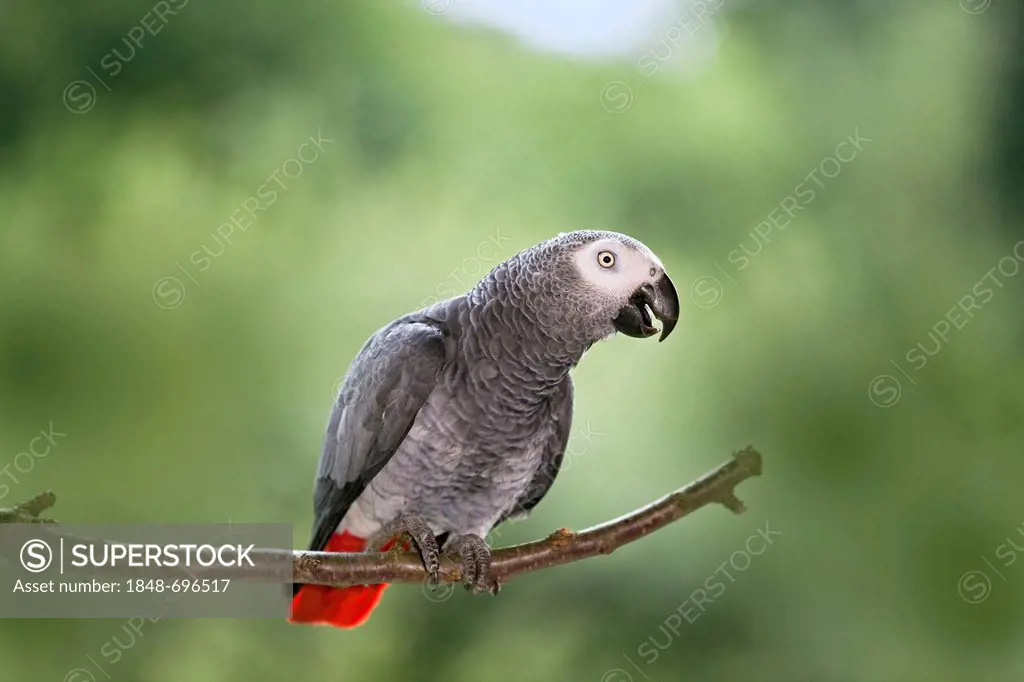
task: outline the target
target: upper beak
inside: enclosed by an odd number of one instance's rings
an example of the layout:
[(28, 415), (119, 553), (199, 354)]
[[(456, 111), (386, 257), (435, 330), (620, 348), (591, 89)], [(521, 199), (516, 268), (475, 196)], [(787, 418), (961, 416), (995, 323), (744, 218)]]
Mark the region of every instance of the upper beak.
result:
[(680, 307), (677, 293), (673, 283), (666, 273), (653, 283), (643, 284), (631, 297), (629, 303), (620, 310), (613, 323), (617, 330), (627, 335), (642, 338), (648, 337), (657, 333), (658, 329), (654, 327), (650, 318), (651, 314), (663, 324), (659, 341), (664, 341), (674, 329), (678, 320)]

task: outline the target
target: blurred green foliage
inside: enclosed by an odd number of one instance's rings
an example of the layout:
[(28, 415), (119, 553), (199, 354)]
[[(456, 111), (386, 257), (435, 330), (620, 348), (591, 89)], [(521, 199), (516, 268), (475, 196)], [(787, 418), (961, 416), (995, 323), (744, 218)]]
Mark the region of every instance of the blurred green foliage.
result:
[[(1024, 89), (1019, 6), (986, 0), (734, 3), (714, 18), (725, 37), (701, 68), (679, 77), (680, 55), (648, 76), (635, 59), (579, 61), (536, 50), (502, 34), (386, 3), (101, 2), (14, 4), (0, 10), (0, 466), (7, 466), (5, 505), (54, 488), (59, 520), (84, 522), (290, 522), (297, 547), (307, 542), (312, 477), (334, 386), (367, 335), (425, 300), (462, 290), (498, 261), (563, 229), (608, 228), (629, 232), (659, 253), (688, 299), (679, 330), (663, 345), (616, 338), (592, 350), (577, 371), (576, 439), (558, 483), (530, 520), (502, 528), (499, 545), (610, 519), (689, 481), (750, 442), (766, 455), (766, 475), (741, 486), (746, 515), (711, 508), (611, 556), (521, 577), (492, 599), (462, 593), (436, 604), (414, 586), (393, 587), (367, 626), (350, 632), (267, 621), (159, 621), (133, 636), (122, 621), (3, 621), (0, 676), (4, 680), (227, 680), (822, 680), (1011, 680), (1024, 676), (1024, 565), (1006, 540), (1024, 548), (1022, 340), (1022, 219), (1020, 154)], [(50, 424), (66, 435), (47, 457), (9, 468), (32, 437)], [(157, 8), (163, 23), (129, 54), (125, 37)], [(775, 535), (758, 556), (746, 552), (766, 524)], [(857, 134), (870, 140), (854, 155), (836, 145)], [(250, 211), (262, 185), (277, 194)]]

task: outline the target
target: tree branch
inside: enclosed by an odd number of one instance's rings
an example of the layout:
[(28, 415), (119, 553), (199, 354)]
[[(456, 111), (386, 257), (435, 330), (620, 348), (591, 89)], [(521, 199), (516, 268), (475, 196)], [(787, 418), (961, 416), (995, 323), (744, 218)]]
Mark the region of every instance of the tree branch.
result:
[[(721, 504), (735, 513), (742, 513), (745, 505), (735, 496), (735, 487), (744, 480), (762, 473), (761, 453), (748, 446), (732, 458), (701, 478), (649, 505), (620, 518), (577, 533), (563, 527), (542, 540), (496, 550), (492, 555), (491, 578), (499, 585), (518, 575), (610, 553), (713, 503)], [(256, 568), (226, 570), (220, 569), (210, 574), (259, 581), (279, 580), (281, 566), (291, 562), (294, 582), (338, 586), (379, 583), (422, 582), (428, 578), (418, 555), (408, 552), (356, 554), (260, 549), (250, 553)], [(0, 523), (53, 523), (36, 517), (55, 503), (54, 493), (47, 492), (9, 509), (0, 509)], [(440, 582), (449, 583), (461, 581), (459, 563), (447, 555), (441, 565)]]
[(50, 491), (46, 491), (25, 502), (18, 504), (11, 508), (0, 509), (0, 523), (56, 523), (52, 520), (38, 518), (42, 512), (52, 507), (56, 501), (56, 496)]

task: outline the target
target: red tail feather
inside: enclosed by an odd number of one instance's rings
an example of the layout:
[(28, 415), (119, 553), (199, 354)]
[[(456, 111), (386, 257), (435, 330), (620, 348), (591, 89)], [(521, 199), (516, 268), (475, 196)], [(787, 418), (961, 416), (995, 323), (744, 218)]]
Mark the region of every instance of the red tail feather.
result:
[[(294, 623), (321, 624), (344, 628), (352, 628), (364, 624), (378, 603), (387, 584), (334, 588), (317, 585), (305, 585), (295, 594), (292, 604), (292, 612), (289, 621)], [(368, 542), (347, 532), (332, 535), (323, 551), (328, 552), (361, 552)]]

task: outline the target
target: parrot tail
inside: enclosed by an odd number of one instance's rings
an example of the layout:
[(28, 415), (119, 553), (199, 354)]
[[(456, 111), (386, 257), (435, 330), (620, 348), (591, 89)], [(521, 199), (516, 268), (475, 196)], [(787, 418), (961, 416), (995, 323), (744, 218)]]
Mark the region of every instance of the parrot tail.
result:
[[(372, 611), (376, 607), (387, 584), (377, 584), (335, 588), (318, 585), (303, 585), (293, 598), (289, 623), (321, 624), (344, 628), (354, 628), (366, 622)], [(324, 552), (359, 552), (365, 549), (367, 541), (346, 532), (333, 534), (324, 548)]]

